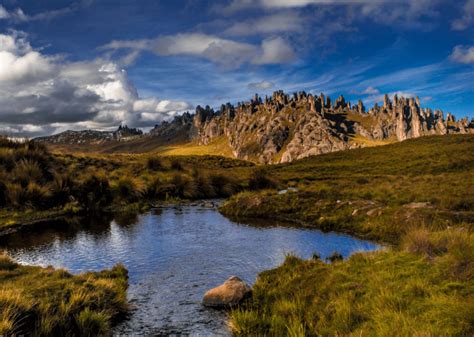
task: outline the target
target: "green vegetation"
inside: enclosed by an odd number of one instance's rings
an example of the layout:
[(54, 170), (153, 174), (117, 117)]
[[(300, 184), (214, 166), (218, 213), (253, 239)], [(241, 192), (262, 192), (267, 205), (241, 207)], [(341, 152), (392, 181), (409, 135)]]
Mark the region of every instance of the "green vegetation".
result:
[[(355, 254), (346, 261), (327, 264), (315, 259), (305, 261), (290, 255), (279, 268), (261, 273), (253, 289), (253, 296), (243, 307), (232, 312), (231, 325), (236, 336), (448, 336), (471, 336), (474, 332), (474, 238), (470, 232), (455, 230), (431, 233), (425, 231), (420, 241), (420, 232), (408, 234), (406, 250)], [(419, 254), (410, 253), (415, 249)]]
[(273, 190), (240, 193), (230, 198), (221, 208), (222, 213), (236, 217), (257, 217), (292, 221), (300, 225), (322, 229), (339, 231), (392, 244), (390, 248), (375, 253), (358, 253), (344, 262), (333, 256), (330, 264), (322, 263), (316, 253), (313, 259), (305, 261), (291, 255), (280, 268), (261, 273), (255, 285), (252, 298), (242, 307), (231, 312), (231, 326), (236, 336), (468, 336), (474, 335), (474, 239), (473, 235), (474, 209), (474, 139), (472, 135), (460, 136), (428, 137), (380, 147), (354, 150), (308, 158), (290, 164), (268, 167), (267, 174), (282, 187), (296, 187), (296, 191), (280, 194)]
[(426, 137), (386, 146), (339, 152), (309, 158), (288, 164), (269, 166), (265, 174), (278, 182), (280, 186), (293, 186), (297, 191), (279, 195), (276, 190), (268, 190), (257, 192), (245, 192), (234, 196), (227, 201), (221, 209), (224, 214), (235, 217), (258, 217), (288, 220), (324, 230), (345, 232), (362, 237), (393, 243), (397, 243), (400, 237), (410, 229), (422, 226), (435, 230), (456, 226), (471, 227), (474, 222), (474, 165), (474, 135), (459, 136)]
[(128, 281), (127, 271), (123, 266), (118, 265), (111, 269), (95, 273), (87, 273), (79, 275), (73, 275), (62, 269), (45, 268), (29, 266), (20, 266), (5, 255), (0, 255), (0, 335), (4, 336), (17, 335), (57, 336), (76, 335), (85, 336), (108, 335), (111, 325), (129, 310), (126, 295)]
[(69, 154), (51, 153), (43, 145), (32, 142), (20, 143), (12, 142), (4, 138), (0, 138), (0, 215), (0, 228), (2, 232), (15, 229), (27, 224), (58, 217), (73, 213), (108, 211), (125, 208), (132, 204), (137, 203), (146, 206), (149, 201), (227, 197), (246, 188), (250, 168), (254, 165), (244, 161), (208, 155), (198, 156), (181, 156), (171, 157), (152, 154), (135, 155), (121, 154), (108, 155), (102, 154)]

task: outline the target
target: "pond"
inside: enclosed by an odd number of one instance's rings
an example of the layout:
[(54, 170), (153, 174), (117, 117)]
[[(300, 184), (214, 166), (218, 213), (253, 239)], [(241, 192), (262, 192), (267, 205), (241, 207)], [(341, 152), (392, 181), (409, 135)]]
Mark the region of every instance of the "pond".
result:
[(307, 259), (317, 252), (323, 259), (336, 251), (347, 257), (353, 252), (379, 249), (378, 245), (342, 234), (326, 233), (316, 230), (296, 228), (279, 223), (262, 223), (257, 226), (238, 223), (230, 220), (220, 214), (215, 207), (201, 204), (162, 207), (141, 215), (118, 216), (114, 218), (84, 219), (68, 225), (61, 224), (28, 233), (16, 234), (0, 240), (0, 246), (21, 263), (66, 268), (74, 273), (109, 268), (118, 263), (123, 263), (129, 271), (130, 283), (128, 298), (135, 308), (128, 319), (114, 328), (115, 334), (129, 334), (134, 333), (150, 335), (188, 334), (195, 335), (229, 335), (225, 312), (206, 308), (201, 305), (202, 296), (207, 290), (220, 284), (233, 274), (253, 284), (259, 272), (275, 267), (282, 263), (286, 254), (292, 253)]

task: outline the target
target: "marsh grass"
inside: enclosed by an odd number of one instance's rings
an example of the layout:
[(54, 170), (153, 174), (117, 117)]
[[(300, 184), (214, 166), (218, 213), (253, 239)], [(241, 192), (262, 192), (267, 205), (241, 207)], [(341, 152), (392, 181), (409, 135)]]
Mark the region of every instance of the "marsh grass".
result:
[(25, 334), (42, 336), (61, 335), (75, 335), (88, 336), (107, 335), (110, 331), (110, 327), (118, 318), (127, 313), (129, 309), (126, 298), (126, 291), (128, 284), (127, 270), (122, 266), (116, 265), (113, 269), (96, 273), (73, 275), (62, 269), (44, 268), (18, 265), (6, 255), (0, 255), (0, 335), (20, 335)]
[(285, 220), (329, 231), (334, 230), (394, 244), (390, 248), (376, 252), (355, 254), (346, 261), (336, 260), (332, 263), (323, 263), (318, 256), (307, 261), (289, 255), (282, 266), (260, 274), (254, 287), (252, 297), (241, 307), (232, 312), (230, 325), (235, 336), (469, 336), (474, 334), (474, 239), (473, 235), (474, 211), (474, 135), (465, 136), (427, 137), (382, 147), (350, 151), (309, 158), (289, 164), (273, 166), (267, 169), (267, 174), (283, 185), (297, 187), (297, 192), (281, 194), (274, 190), (239, 193), (230, 198), (220, 209), (224, 214), (239, 217), (256, 217)]
[[(303, 260), (293, 256), (287, 258), (283, 265), (275, 269), (261, 273), (254, 287), (252, 298), (240, 308), (231, 313), (231, 326), (236, 336), (289, 336), (356, 336), (363, 335), (386, 336), (466, 336), (474, 333), (474, 302), (472, 253), (474, 249), (473, 234), (454, 230), (428, 233), (428, 240), (432, 243), (427, 250), (425, 233), (422, 240), (422, 248), (417, 248), (417, 253), (413, 253), (414, 235), (419, 238), (419, 233), (407, 233), (405, 249), (400, 251), (392, 250), (368, 253), (357, 253), (344, 262), (327, 264), (315, 259)], [(438, 254), (428, 257), (433, 250)]]

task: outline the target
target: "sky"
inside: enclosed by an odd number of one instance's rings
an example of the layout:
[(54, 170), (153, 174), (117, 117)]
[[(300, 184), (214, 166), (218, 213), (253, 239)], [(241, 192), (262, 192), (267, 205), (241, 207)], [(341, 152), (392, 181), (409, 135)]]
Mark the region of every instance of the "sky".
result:
[(420, 97), (422, 105), (452, 113), (459, 117), (474, 118), (474, 0), (224, 0), (220, 1), (192, 0), (131, 1), (125, 0), (0, 0), (0, 133), (12, 136), (31, 137), (71, 130), (91, 129), (112, 130), (123, 124), (147, 130), (154, 125), (201, 105), (219, 108), (222, 103), (245, 101), (258, 92), (262, 97), (280, 89), (290, 93), (303, 90), (315, 94), (322, 92), (335, 98), (341, 94), (354, 103), (361, 98), (368, 107), (381, 101), (384, 93)]

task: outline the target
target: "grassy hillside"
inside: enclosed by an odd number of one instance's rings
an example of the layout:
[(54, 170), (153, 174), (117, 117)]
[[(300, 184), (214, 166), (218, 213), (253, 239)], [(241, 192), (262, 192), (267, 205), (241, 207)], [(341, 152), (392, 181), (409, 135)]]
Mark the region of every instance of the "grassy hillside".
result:
[(290, 256), (281, 267), (261, 273), (255, 285), (253, 295), (245, 306), (231, 313), (231, 325), (235, 334), (241, 336), (467, 336), (474, 334), (474, 238), (472, 233), (474, 220), (474, 135), (461, 136), (427, 137), (386, 146), (347, 151), (309, 158), (289, 164), (268, 167), (266, 174), (282, 187), (295, 187), (297, 191), (280, 194), (275, 190), (240, 193), (230, 198), (220, 210), (225, 214), (238, 217), (259, 217), (292, 221), (299, 225), (346, 232), (359, 236), (393, 244), (381, 252), (357, 254), (346, 261), (339, 261), (336, 254), (331, 264), (324, 263), (317, 258), (306, 261)]
[(44, 336), (71, 336), (75, 335), (88, 336), (107, 335), (113, 322), (128, 311), (126, 292), (128, 285), (127, 271), (123, 266), (117, 266), (112, 269), (96, 273), (88, 273), (74, 276), (64, 270), (29, 266), (20, 266), (4, 255), (0, 255), (0, 335), (5, 336), (27, 335)]
[(410, 228), (424, 226), (433, 229), (442, 229), (451, 226), (473, 227), (474, 215), (474, 135), (461, 135), (460, 136), (426, 137), (380, 147), (367, 148), (334, 153), (308, 158), (288, 164), (267, 167), (267, 174), (283, 187), (290, 186), (297, 188), (296, 192), (281, 194), (274, 190), (238, 194), (225, 203), (221, 210), (226, 215), (237, 217), (268, 217), (297, 221), (316, 228), (348, 232), (363, 237), (395, 243)]

